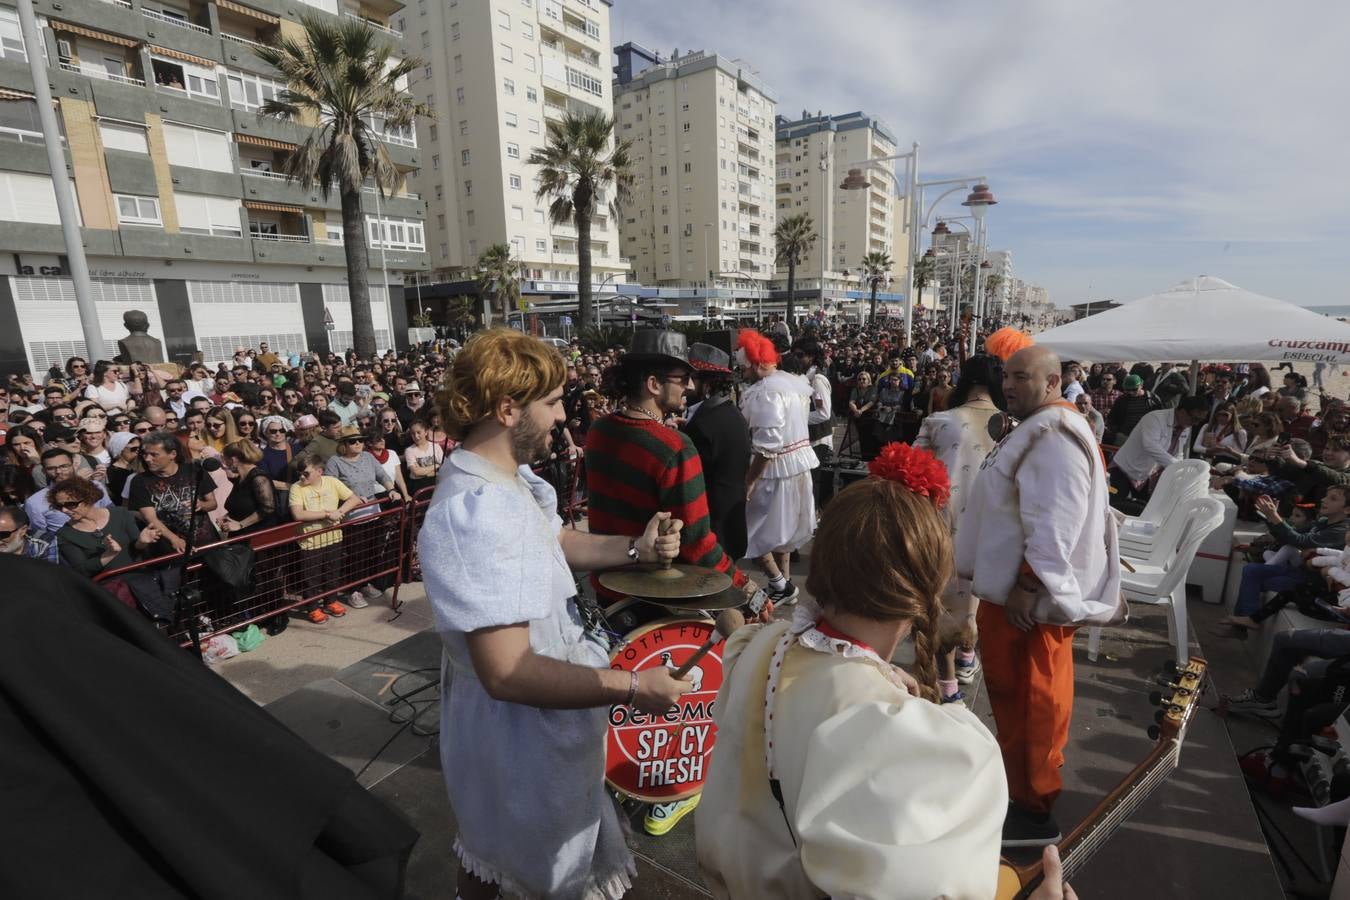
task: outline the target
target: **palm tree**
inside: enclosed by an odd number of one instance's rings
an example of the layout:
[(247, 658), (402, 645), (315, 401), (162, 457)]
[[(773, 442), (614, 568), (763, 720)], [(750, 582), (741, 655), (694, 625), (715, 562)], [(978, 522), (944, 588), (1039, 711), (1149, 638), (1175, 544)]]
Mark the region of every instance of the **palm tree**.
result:
[(498, 243), (490, 246), (478, 257), (478, 282), (480, 295), (484, 297), (484, 322), (486, 327), (491, 325), (491, 307), (487, 301), (489, 295), (500, 302), (503, 318), (509, 320), (509, 312), (517, 306), (521, 295), (521, 261), (512, 257), (512, 247), (506, 243)]
[(528, 164), (539, 167), (537, 199), (550, 201), (550, 220), (555, 224), (574, 224), (577, 235), (578, 275), (578, 327), (584, 329), (594, 324), (591, 275), (592, 269), (591, 220), (605, 192), (612, 189), (612, 198), (608, 205), (610, 216), (616, 219), (629, 199), (635, 180), (630, 164), (631, 141), (612, 140), (614, 120), (599, 110), (583, 113), (568, 112), (561, 122), (551, 121), (548, 126), (548, 140), (545, 146), (534, 150), (528, 160)]
[[(788, 290), (786, 304), (787, 319), (790, 327), (795, 325), (795, 313), (794, 309), (796, 268), (811, 249), (817, 237), (810, 214), (797, 214), (779, 220), (775, 229), (776, 263), (788, 265)], [(824, 276), (822, 271), (822, 285)]]
[(425, 64), (415, 57), (394, 62), (389, 44), (364, 22), (350, 18), (334, 21), (308, 15), (300, 17), (305, 33), (303, 42), (280, 36), (272, 44), (255, 48), (259, 58), (281, 72), (288, 87), (261, 107), (258, 115), (293, 123), (309, 130), (309, 135), (283, 166), (286, 175), (310, 190), (317, 186), (326, 199), (335, 186), (340, 196), (355, 353), (366, 359), (376, 353), (375, 334), (369, 298), (369, 264), (361, 191), (368, 179), (384, 194), (402, 179), (371, 122), (381, 118), (387, 130), (411, 129), (417, 115), (432, 115), (431, 110), (397, 86), (397, 82)]
[(891, 270), (893, 266), (893, 261), (889, 253), (882, 251), (874, 251), (865, 255), (861, 262), (863, 278), (870, 282), (870, 301), (869, 324), (875, 324), (876, 320), (877, 300), (877, 291), (879, 283)]

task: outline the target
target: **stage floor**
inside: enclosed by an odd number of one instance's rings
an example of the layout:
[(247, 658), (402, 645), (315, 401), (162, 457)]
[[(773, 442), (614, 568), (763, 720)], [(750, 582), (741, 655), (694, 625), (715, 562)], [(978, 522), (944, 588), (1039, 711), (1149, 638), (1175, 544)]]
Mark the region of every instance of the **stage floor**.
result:
[[(427, 630), (407, 638), (335, 674), (269, 704), (267, 708), (316, 747), (361, 774), (360, 781), (399, 810), (422, 832), (409, 870), (407, 897), (431, 899), (452, 896), (455, 865), (451, 849), (456, 826), (445, 796), (434, 732), (438, 724), (433, 682), (439, 670), (439, 640)], [(1181, 756), (1181, 769), (1086, 866), (1074, 881), (1080, 896), (1094, 900), (1212, 897), (1279, 898), (1284, 894), (1236, 760), (1226, 724), (1213, 711), (1217, 694), (1212, 688), (1195, 718)], [(1147, 752), (1154, 709), (1147, 698), (1163, 660), (1171, 658), (1164, 609), (1137, 606), (1127, 627), (1107, 631), (1098, 663), (1086, 660), (1086, 632), (1080, 633), (1076, 648), (1076, 699), (1065, 773), (1065, 790), (1056, 813), (1066, 832)], [(632, 842), (641, 870), (631, 898), (691, 898), (708, 896), (700, 885), (693, 858), (692, 815), (665, 838), (645, 836), (637, 817)], [(1252, 678), (1240, 655), (1223, 646), (1212, 672), (1225, 691), (1239, 690)], [(1192, 602), (1192, 622), (1203, 642), (1217, 642), (1207, 630), (1219, 609)], [(987, 703), (977, 685), (972, 697), (973, 708), (993, 727)], [(402, 731), (391, 716), (417, 715), (417, 729)]]

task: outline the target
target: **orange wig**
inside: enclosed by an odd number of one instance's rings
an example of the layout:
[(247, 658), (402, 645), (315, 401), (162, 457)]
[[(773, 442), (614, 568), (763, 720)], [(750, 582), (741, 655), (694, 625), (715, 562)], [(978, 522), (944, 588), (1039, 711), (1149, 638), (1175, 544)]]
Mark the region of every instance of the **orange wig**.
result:
[(1028, 333), (1009, 327), (1004, 327), (989, 335), (985, 340), (985, 348), (987, 352), (1005, 362), (1013, 355), (1021, 350), (1034, 345), (1034, 339)]
[(777, 365), (780, 359), (780, 355), (769, 338), (753, 329), (742, 329), (738, 336), (737, 349), (743, 352), (747, 360), (753, 365)]

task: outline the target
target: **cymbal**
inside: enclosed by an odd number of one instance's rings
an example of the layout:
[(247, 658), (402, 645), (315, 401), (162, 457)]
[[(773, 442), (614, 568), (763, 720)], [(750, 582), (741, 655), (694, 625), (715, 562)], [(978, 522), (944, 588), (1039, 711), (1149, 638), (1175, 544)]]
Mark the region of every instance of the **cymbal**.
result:
[[(733, 586), (713, 595), (692, 600), (682, 600), (677, 598), (663, 599), (646, 598), (645, 601), (668, 608), (675, 612), (701, 612), (740, 608), (747, 603), (747, 596), (742, 589)], [(696, 606), (687, 606), (683, 604), (696, 602)]]
[[(597, 577), (601, 585), (615, 592), (668, 605), (667, 600), (709, 597), (722, 592), (731, 586), (731, 577), (712, 569), (686, 564), (675, 564), (665, 567), (658, 564), (628, 566), (601, 573)], [(682, 606), (681, 608), (704, 608), (701, 603), (695, 607)]]

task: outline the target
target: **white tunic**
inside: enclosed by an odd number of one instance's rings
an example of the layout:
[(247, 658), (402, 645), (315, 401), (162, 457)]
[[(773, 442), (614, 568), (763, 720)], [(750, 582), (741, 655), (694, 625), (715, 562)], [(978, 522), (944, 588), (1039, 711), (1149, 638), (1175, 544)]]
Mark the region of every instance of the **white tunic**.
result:
[(973, 580), (973, 592), (984, 600), (1003, 605), (1017, 580), (1024, 559), (1043, 585), (1031, 614), (1035, 622), (1054, 625), (1111, 624), (1124, 620), (1126, 609), (1120, 593), (1120, 569), (1115, 519), (1109, 512), (1106, 474), (1088, 422), (1078, 411), (1058, 403), (1038, 409), (1009, 434), (988, 454), (975, 481), (955, 544), (957, 575)]
[(747, 557), (756, 558), (771, 552), (788, 552), (798, 549), (809, 540), (815, 526), (815, 510), (810, 471), (820, 465), (807, 434), (812, 392), (810, 384), (800, 376), (777, 370), (747, 388), (741, 397), (741, 410), (750, 428), (753, 453), (769, 459), (747, 500)]
[(741, 628), (725, 643), (724, 680), (716, 702), (717, 739), (695, 824), (696, 853), (703, 880), (715, 897), (747, 900), (834, 897), (915, 900), (993, 897), (1008, 789), (996, 741), (971, 711), (956, 705), (940, 706), (908, 695), (885, 674), (879, 661), (847, 654), (852, 645), (811, 648), (797, 642), (786, 652), (775, 697), (772, 733), (776, 771), (793, 834), (769, 788), (764, 739), (764, 700), (773, 648), (791, 626), (777, 623)]
[(465, 638), (468, 631), (527, 622), (533, 652), (585, 666), (608, 667), (607, 652), (583, 632), (572, 598), (577, 590), (557, 536), (561, 529), (554, 489), (523, 466), (513, 479), (476, 454), (460, 448), (446, 460), (419, 536), (419, 552), (427, 592), (443, 642), (443, 683), (440, 742), (447, 789), (459, 830), (455, 849), (468, 871), (500, 885), (506, 896), (562, 898), (620, 898), (629, 887), (636, 870), (603, 780), (606, 709), (543, 709), (492, 699), (475, 674)]

